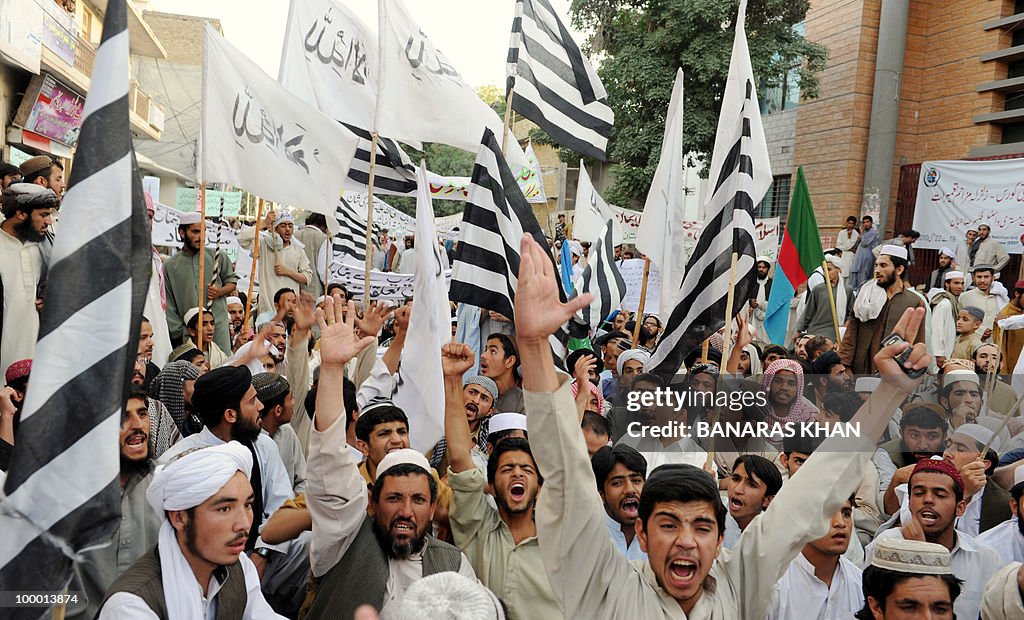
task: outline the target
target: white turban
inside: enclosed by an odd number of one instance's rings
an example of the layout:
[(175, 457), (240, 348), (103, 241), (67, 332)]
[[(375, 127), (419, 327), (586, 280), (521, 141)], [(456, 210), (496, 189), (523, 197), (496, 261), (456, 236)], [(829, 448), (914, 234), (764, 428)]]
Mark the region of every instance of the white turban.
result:
[(944, 247), (940, 249), (940, 255), (944, 255), (951, 258), (955, 259), (956, 255), (954, 251), (948, 247)]
[(843, 265), (842, 260), (840, 257), (833, 255), (828, 255), (824, 258), (828, 263), (833, 265), (842, 270)]
[(218, 492), (236, 472), (241, 472), (248, 478), (253, 466), (252, 453), (240, 443), (233, 441), (225, 444), (203, 448), (187, 453), (157, 468), (147, 493), (147, 499), (160, 519), (165, 519), (165, 511), (186, 510), (198, 506)]
[(629, 349), (620, 354), (617, 361), (617, 370), (618, 376), (622, 376), (624, 365), (627, 361), (636, 360), (640, 361), (644, 366), (650, 360), (651, 356), (648, 352), (640, 349)]
[(572, 254), (578, 256), (582, 256), (583, 252), (583, 248), (581, 242), (574, 240), (570, 244), (570, 250)]
[(274, 222), (274, 228), (284, 223), (294, 223), (294, 218), (290, 211), (282, 210), (277, 216)]
[(492, 592), (475, 580), (454, 572), (442, 572), (419, 579), (410, 586), (403, 597), (396, 616), (397, 620), (504, 620), (505, 616), (500, 602)]
[[(205, 604), (195, 577), (183, 555), (173, 526), (166, 516), (165, 511), (185, 510), (196, 507), (215, 495), (238, 471), (249, 477), (253, 464), (251, 452), (240, 443), (233, 441), (224, 444), (188, 451), (156, 469), (147, 493), (147, 499), (162, 522), (158, 537), (159, 557), (168, 618), (201, 618), (206, 616)], [(251, 562), (242, 552), (239, 556), (239, 562)]]

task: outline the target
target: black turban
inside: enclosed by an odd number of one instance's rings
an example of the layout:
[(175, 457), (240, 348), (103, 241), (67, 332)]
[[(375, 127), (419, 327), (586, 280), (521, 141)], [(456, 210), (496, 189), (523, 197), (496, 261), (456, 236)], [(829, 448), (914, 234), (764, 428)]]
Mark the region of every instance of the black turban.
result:
[[(208, 426), (215, 426), (227, 408), (237, 408), (245, 393), (252, 387), (252, 374), (246, 366), (223, 366), (205, 373), (196, 380), (192, 397), (192, 406)], [(212, 420), (216, 420), (214, 424), (208, 424)]]

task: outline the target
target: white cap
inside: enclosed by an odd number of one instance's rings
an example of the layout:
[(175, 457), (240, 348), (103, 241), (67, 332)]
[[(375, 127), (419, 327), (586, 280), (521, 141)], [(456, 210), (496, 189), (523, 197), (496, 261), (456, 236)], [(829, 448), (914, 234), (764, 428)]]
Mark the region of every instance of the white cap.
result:
[(948, 281), (952, 279), (959, 278), (964, 278), (965, 274), (961, 271), (952, 270), (954, 271), (947, 271), (944, 276), (944, 281)]
[(191, 321), (198, 316), (200, 310), (198, 307), (194, 307), (186, 312), (183, 318), (183, 322), (187, 327)]
[(857, 378), (855, 385), (855, 391), (861, 393), (869, 393), (875, 391), (881, 383), (881, 378), (877, 377), (868, 377), (866, 376)]
[(949, 385), (955, 382), (964, 381), (970, 382), (980, 386), (980, 379), (976, 372), (967, 369), (957, 368), (943, 375), (943, 385)]
[(904, 573), (924, 575), (953, 575), (952, 567), (951, 554), (944, 546), (934, 543), (892, 537), (894, 538), (879, 538), (876, 542), (871, 561), (871, 565), (882, 569)]
[(841, 258), (835, 255), (826, 255), (825, 261), (841, 269), (842, 269), (843, 265)]
[(767, 256), (763, 255), (756, 257), (756, 262), (764, 262), (768, 264), (769, 266), (772, 264), (772, 260)]
[(417, 580), (408, 589), (402, 599), (395, 616), (395, 620), (505, 620), (505, 616), (501, 603), (492, 592), (477, 581), (455, 572), (440, 572)]
[(490, 433), (509, 430), (527, 430), (526, 416), (522, 414), (513, 412), (507, 413), (499, 413), (491, 416), (488, 429)]
[[(969, 437), (983, 446), (989, 443), (994, 434), (993, 431), (979, 424), (968, 423), (960, 426), (955, 429), (953, 435), (960, 434)], [(998, 438), (992, 442), (990, 448), (994, 450), (998, 450)]]
[(940, 255), (945, 255), (951, 258), (956, 258), (955, 251), (947, 247), (942, 247), (939, 252)]
[(1024, 466), (1018, 466), (1014, 471), (1014, 480), (1013, 487), (1019, 484), (1024, 483)]
[(883, 245), (879, 253), (904, 260), (908, 260), (908, 251), (906, 247), (902, 245), (890, 245)]
[(201, 219), (201, 214), (195, 210), (191, 212), (184, 212), (179, 215), (179, 225), (190, 225), (200, 223)]
[(582, 256), (583, 252), (583, 248), (581, 242), (574, 240), (570, 244), (570, 248), (571, 254), (578, 256)]
[(236, 296), (228, 296), (226, 300), (226, 305), (244, 305), (240, 297)]
[(294, 217), (291, 212), (286, 210), (282, 210), (277, 216), (274, 221), (273, 226), (275, 228), (280, 225), (284, 223), (294, 223)]
[(429, 475), (432, 469), (425, 456), (417, 451), (410, 448), (403, 448), (389, 453), (381, 460), (377, 467), (375, 480), (379, 480), (382, 475), (389, 469), (398, 465), (407, 464), (417, 465), (426, 471)]

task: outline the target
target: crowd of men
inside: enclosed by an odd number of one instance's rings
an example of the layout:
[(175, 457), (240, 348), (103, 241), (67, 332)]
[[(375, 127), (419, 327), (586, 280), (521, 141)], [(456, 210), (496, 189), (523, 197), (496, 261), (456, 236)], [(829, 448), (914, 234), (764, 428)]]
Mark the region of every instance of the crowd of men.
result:
[[(453, 339), (438, 352), (443, 370), (444, 434), (428, 451), (411, 449), (425, 411), (395, 405), (412, 304), (356, 304), (341, 283), (323, 281), (310, 251), (328, 240), (324, 218), (313, 215), (299, 231), (289, 213), (281, 211), (242, 231), (242, 245), (260, 240), (259, 297), (253, 301), (237, 290), (238, 273), (223, 253), (199, 251), (205, 231), (197, 214), (182, 214), (182, 250), (166, 260), (158, 252), (119, 436), (122, 521), (110, 545), (80, 557), (69, 590), (82, 595), (59, 613), (80, 618), (610, 619), (1024, 618), (1024, 418), (1011, 374), (1024, 344), (1024, 280), (1004, 288), (1007, 254), (984, 224), (957, 249), (944, 249), (926, 282), (909, 281), (916, 231), (880, 243), (871, 218), (850, 218), (821, 269), (795, 297), (786, 343), (769, 343), (763, 326), (773, 263), (759, 258), (757, 293), (740, 310), (727, 343), (720, 332), (694, 349), (674, 378), (645, 372), (664, 328), (658, 316), (620, 310), (563, 361), (554, 359), (549, 339), (588, 298), (559, 303), (552, 245), (572, 242), (574, 272), (589, 256), (563, 224), (549, 248), (523, 238), (513, 320), (486, 308), (453, 308)], [(6, 470), (31, 369), (53, 221), (63, 190), (62, 170), (52, 159), (36, 157), (4, 175), (0, 270), (4, 300), (1, 354), (6, 386), (0, 393), (0, 469)], [(637, 430), (701, 424), (763, 423), (771, 431), (715, 437), (638, 434)], [(417, 268), (389, 237), (371, 259), (390, 269)], [(736, 391), (765, 397), (724, 408), (705, 396)], [(816, 431), (787, 434), (781, 428), (805, 422)], [(644, 398), (668, 391), (681, 406)]]

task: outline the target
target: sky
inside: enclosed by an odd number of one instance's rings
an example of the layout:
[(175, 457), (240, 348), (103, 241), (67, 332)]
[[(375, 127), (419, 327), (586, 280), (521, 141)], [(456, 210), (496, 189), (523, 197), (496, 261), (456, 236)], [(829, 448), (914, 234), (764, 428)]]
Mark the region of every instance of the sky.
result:
[[(512, 0), (404, 0), (409, 12), (437, 47), (442, 51), (471, 86), (478, 87), (490, 84), (504, 86), (505, 64), (515, 4)], [(151, 0), (149, 6), (151, 10), (216, 18), (220, 19), (227, 39), (276, 79), (290, 0)], [(371, 31), (377, 31), (377, 0), (338, 0), (363, 19)], [(566, 21), (566, 25), (576, 34), (577, 43), (583, 44), (583, 37), (567, 22), (569, 0), (549, 0)]]

